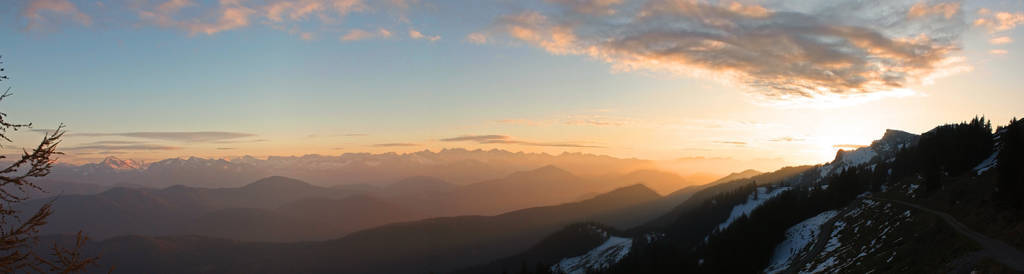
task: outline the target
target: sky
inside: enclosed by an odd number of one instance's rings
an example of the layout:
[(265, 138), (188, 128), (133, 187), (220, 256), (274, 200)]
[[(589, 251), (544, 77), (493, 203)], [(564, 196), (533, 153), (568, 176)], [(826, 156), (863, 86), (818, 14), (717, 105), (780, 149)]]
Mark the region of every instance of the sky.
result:
[(1022, 30), (1015, 27), (1024, 23), (1024, 1), (929, 1), (879, 0), (841, 1), (551, 0), (519, 1), (335, 0), (13, 0), (0, 13), (0, 52), (12, 95), (0, 103), (0, 109), (13, 121), (32, 121), (35, 129), (17, 133), (14, 144), (3, 146), (6, 154), (31, 145), (61, 122), (67, 126), (63, 162), (88, 162), (110, 155), (146, 160), (188, 156), (211, 157), (400, 152), (461, 148), (556, 153), (567, 151), (651, 159), (706, 157), (774, 161), (781, 165), (822, 163), (832, 159), (838, 149), (867, 145), (890, 128), (920, 134), (939, 124), (963, 121), (981, 114), (1001, 124), (1024, 113)]

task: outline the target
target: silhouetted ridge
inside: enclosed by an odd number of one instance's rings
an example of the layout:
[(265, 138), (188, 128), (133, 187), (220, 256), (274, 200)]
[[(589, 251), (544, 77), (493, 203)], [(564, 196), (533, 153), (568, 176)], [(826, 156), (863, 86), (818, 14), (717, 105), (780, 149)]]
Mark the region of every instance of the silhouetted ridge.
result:
[(753, 169), (749, 169), (739, 172), (733, 172), (728, 175), (718, 179), (708, 184), (713, 185), (721, 183), (725, 183), (741, 179), (746, 179), (755, 176), (760, 175), (765, 173)]
[(557, 167), (553, 165), (547, 165), (536, 169), (525, 171), (516, 172), (510, 175), (509, 178), (564, 178), (577, 177), (569, 172), (563, 169)]
[(455, 185), (439, 178), (427, 176), (413, 176), (388, 185), (389, 188), (408, 189), (446, 189), (453, 188)]
[(652, 200), (662, 197), (656, 192), (643, 184), (635, 184), (628, 186), (619, 188), (603, 194), (599, 195), (590, 200), (613, 200), (624, 199), (647, 200)]
[(272, 176), (270, 177), (264, 178), (244, 186), (243, 189), (286, 189), (300, 187), (313, 187), (312, 185), (302, 181), (296, 179), (280, 176)]

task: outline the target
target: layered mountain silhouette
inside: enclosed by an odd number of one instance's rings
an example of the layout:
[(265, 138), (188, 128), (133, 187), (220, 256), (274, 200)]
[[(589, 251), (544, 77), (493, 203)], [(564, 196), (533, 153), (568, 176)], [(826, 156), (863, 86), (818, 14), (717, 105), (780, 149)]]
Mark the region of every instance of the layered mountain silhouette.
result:
[(331, 241), (282, 244), (258, 243), (245, 243), (206, 237), (190, 236), (155, 237), (129, 236), (117, 237), (91, 244), (88, 251), (104, 254), (105, 262), (118, 266), (119, 271), (154, 273), (216, 272), (220, 273), (263, 272), (291, 273), (298, 272), (393, 273), (421, 273), (425, 269), (429, 271), (446, 271), (477, 264), (524, 250), (545, 236), (573, 222), (594, 221), (613, 223), (632, 216), (625, 214), (608, 214), (642, 207), (663, 197), (643, 185), (634, 185), (615, 190), (584, 201), (553, 206), (530, 208), (493, 216), (469, 216), (437, 218), (388, 225), (361, 231)]
[[(582, 178), (554, 166), (547, 166), (536, 169), (514, 173), (505, 178), (464, 185), (456, 185), (434, 177), (421, 176), (411, 177), (384, 186), (362, 185), (347, 185), (332, 187), (317, 186), (295, 179), (279, 176), (267, 177), (238, 188), (204, 188), (177, 185), (161, 189), (134, 187), (115, 187), (101, 193), (89, 195), (63, 195), (57, 199), (54, 206), (56, 212), (42, 233), (55, 234), (88, 231), (93, 238), (102, 239), (123, 235), (197, 235), (247, 241), (283, 242), (325, 240), (340, 237), (355, 231), (395, 222), (435, 217), (467, 215), (494, 215), (520, 209), (578, 201), (626, 185), (651, 182), (663, 187), (681, 187), (687, 182), (670, 174), (647, 171), (619, 176), (607, 176), (594, 179)], [(38, 207), (51, 199), (38, 199), (23, 205), (30, 209)]]
[(237, 187), (262, 178), (274, 175), (290, 177), (323, 186), (338, 185), (367, 184), (380, 186), (410, 177), (425, 176), (437, 178), (456, 184), (466, 184), (506, 177), (515, 172), (554, 165), (580, 175), (623, 174), (634, 170), (654, 168), (655, 164), (648, 160), (624, 159), (590, 154), (566, 153), (557, 155), (489, 150), (446, 149), (437, 152), (427, 151), (402, 154), (390, 153), (377, 154), (361, 153), (349, 153), (336, 156), (310, 155), (291, 157), (272, 156), (263, 160), (249, 156), (227, 159), (208, 159), (195, 157), (167, 159), (150, 163), (109, 157), (100, 162), (80, 165), (59, 164), (46, 179), (50, 180), (107, 185), (138, 185), (158, 188), (176, 185), (207, 187)]

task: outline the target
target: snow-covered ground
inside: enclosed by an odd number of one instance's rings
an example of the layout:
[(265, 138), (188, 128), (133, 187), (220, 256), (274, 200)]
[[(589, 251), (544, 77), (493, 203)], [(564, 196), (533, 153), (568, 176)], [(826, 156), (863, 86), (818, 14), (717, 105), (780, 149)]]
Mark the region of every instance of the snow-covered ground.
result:
[(867, 163), (878, 155), (871, 147), (863, 147), (852, 151), (845, 152), (839, 159), (821, 167), (820, 169), (821, 177), (825, 177), (829, 175), (833, 175), (841, 172), (850, 167), (852, 167)]
[(767, 187), (758, 187), (756, 190), (758, 195), (751, 194), (745, 203), (734, 206), (728, 219), (718, 226), (719, 231), (725, 230), (733, 222), (741, 217), (741, 216), (748, 215), (765, 202), (777, 196), (782, 193), (791, 189), (790, 187), (777, 187), (769, 192)]
[(616, 263), (628, 254), (632, 246), (632, 239), (612, 236), (599, 246), (580, 256), (562, 259), (559, 263), (552, 266), (550, 270), (554, 273), (581, 274), (589, 273), (588, 271), (605, 269)]
[(980, 175), (992, 168), (996, 166), (998, 161), (997, 162), (999, 151), (1000, 150), (996, 150), (995, 152), (973, 169), (977, 175)]
[(797, 254), (815, 240), (819, 233), (821, 225), (837, 215), (837, 211), (827, 211), (803, 221), (786, 230), (786, 239), (775, 248), (769, 266), (763, 271), (766, 273), (778, 273), (788, 268), (791, 264)]
[[(845, 273), (848, 268), (859, 264), (868, 258), (875, 257), (890, 258), (886, 261), (891, 261), (895, 255), (894, 247), (899, 245), (902, 237), (893, 240), (893, 233), (912, 220), (909, 211), (896, 211), (891, 203), (863, 199), (844, 214), (833, 217), (834, 225), (831, 233), (825, 239), (824, 248), (817, 254), (797, 253), (803, 255), (791, 255), (791, 257), (800, 257), (806, 255), (814, 256), (811, 261), (795, 269), (800, 273)], [(797, 252), (809, 252), (808, 248)], [(814, 245), (815, 239), (807, 245)], [(773, 257), (773, 267), (775, 262)]]
[(973, 169), (977, 175), (980, 175), (994, 167), (998, 165), (998, 157), (1000, 150), (1000, 137), (1006, 131), (1005, 129), (997, 132), (994, 137), (995, 144), (994, 145), (994, 152), (986, 159), (978, 165)]

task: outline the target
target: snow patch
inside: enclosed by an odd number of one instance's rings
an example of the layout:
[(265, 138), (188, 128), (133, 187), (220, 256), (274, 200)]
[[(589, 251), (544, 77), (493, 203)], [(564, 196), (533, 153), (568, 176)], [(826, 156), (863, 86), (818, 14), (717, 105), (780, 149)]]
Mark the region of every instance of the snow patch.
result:
[(606, 269), (620, 260), (628, 254), (632, 246), (632, 239), (612, 236), (599, 246), (582, 255), (574, 257), (562, 259), (559, 263), (552, 266), (551, 271), (555, 273), (576, 274), (583, 274), (594, 271)]
[(824, 177), (842, 172), (848, 168), (864, 164), (870, 162), (875, 156), (879, 155), (870, 147), (863, 147), (852, 151), (846, 151), (834, 161), (822, 167), (820, 176)]
[(728, 219), (718, 226), (718, 231), (725, 230), (733, 222), (743, 216), (749, 216), (750, 213), (767, 201), (777, 196), (782, 193), (791, 189), (790, 187), (779, 187), (774, 189), (769, 192), (768, 188), (764, 187), (758, 187), (756, 190), (757, 194), (751, 194), (745, 203), (734, 206)]
[(838, 212), (834, 210), (827, 211), (803, 221), (786, 230), (786, 239), (775, 248), (769, 266), (763, 271), (766, 273), (778, 273), (788, 269), (798, 253), (814, 241), (820, 232), (820, 228), (822, 224), (836, 216)]
[[(817, 266), (814, 270), (810, 271), (805, 271), (801, 270), (799, 273), (803, 274), (808, 273), (822, 273), (827, 269), (837, 263), (837, 258), (835, 257), (829, 257), (829, 258)], [(809, 268), (810, 264), (808, 264)]]
[(976, 175), (980, 175), (989, 170), (997, 165), (998, 159), (999, 150), (997, 150), (972, 170), (976, 171)]
[(908, 188), (907, 194), (913, 194), (919, 187), (919, 185), (915, 184), (911, 184)]

